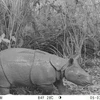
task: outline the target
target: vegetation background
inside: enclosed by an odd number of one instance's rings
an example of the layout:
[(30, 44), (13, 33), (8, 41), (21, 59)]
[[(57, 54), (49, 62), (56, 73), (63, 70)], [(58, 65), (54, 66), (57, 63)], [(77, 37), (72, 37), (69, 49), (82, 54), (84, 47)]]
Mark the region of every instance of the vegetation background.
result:
[[(68, 94), (100, 94), (100, 0), (0, 0), (0, 50), (3, 50), (9, 48), (24, 48), (39, 49), (56, 55), (64, 58), (69, 57), (73, 57), (79, 54), (80, 56), (79, 61), (81, 58), (81, 62), (79, 62), (80, 66), (90, 74), (93, 76), (94, 80), (93, 79), (94, 84), (93, 86), (81, 87), (83, 86), (78, 86), (72, 83), (65, 80), (64, 81), (65, 86), (66, 84), (66, 89), (68, 89)], [(14, 94), (42, 94), (41, 90), (37, 89), (33, 91), (32, 91), (26, 87), (27, 88), (20, 88), (22, 87), (15, 89), (11, 89), (11, 93)], [(55, 90), (53, 94), (59, 93)]]

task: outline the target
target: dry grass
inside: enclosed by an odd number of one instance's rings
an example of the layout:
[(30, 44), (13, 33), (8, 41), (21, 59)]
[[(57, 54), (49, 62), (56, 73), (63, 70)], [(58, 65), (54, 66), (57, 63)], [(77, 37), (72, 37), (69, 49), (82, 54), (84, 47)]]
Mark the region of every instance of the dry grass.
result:
[[(20, 47), (21, 47), (44, 50), (45, 52), (45, 49), (48, 45), (48, 52), (52, 51), (55, 54), (64, 58), (69, 57), (73, 57), (77, 55), (77, 54), (81, 56), (81, 50), (83, 43), (84, 40), (88, 37), (96, 38), (100, 43), (100, 19), (99, 15), (100, 9), (100, 4), (95, 2), (94, 0), (91, 0), (92, 5), (88, 5), (87, 2), (80, 1), (76, 5), (74, 1), (73, 6), (68, 4), (72, 4), (72, 3), (63, 2), (64, 5), (59, 5), (56, 0), (52, 2), (48, 0), (46, 0), (48, 2), (44, 2), (45, 0), (0, 0), (0, 46), (0, 50), (3, 50), (7, 48)], [(100, 71), (99, 66), (95, 66), (92, 68), (88, 69), (90, 74), (97, 79), (96, 82), (93, 87), (81, 87), (74, 85), (70, 83), (69, 84), (69, 85), (65, 87), (68, 88), (69, 94), (96, 94), (94, 93), (100, 94), (99, 91), (99, 75)], [(20, 94), (22, 93), (21, 92), (25, 94), (35, 94), (40, 92), (31, 92), (30, 89), (27, 93), (25, 89), (19, 89)], [(58, 92), (54, 91), (55, 95)], [(51, 43), (54, 42), (54, 44)], [(60, 45), (60, 50), (59, 48)], [(15, 92), (16, 94), (16, 89)]]

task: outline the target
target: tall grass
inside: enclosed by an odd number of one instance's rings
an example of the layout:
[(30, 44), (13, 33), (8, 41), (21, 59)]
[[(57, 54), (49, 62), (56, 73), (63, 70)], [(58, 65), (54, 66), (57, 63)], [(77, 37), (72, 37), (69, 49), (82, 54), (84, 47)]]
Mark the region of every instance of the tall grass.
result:
[[(83, 42), (87, 36), (95, 37), (95, 36), (99, 34), (98, 25), (99, 25), (98, 21), (99, 19), (99, 15), (97, 11), (97, 6), (94, 1), (95, 0), (92, 0), (92, 8), (90, 4), (90, 7), (83, 2), (80, 2), (76, 4), (73, 5), (75, 6), (70, 6), (66, 1), (64, 6), (62, 5), (55, 5), (57, 1), (55, 0), (52, 2), (51, 2), (48, 0), (46, 1), (48, 2), (43, 2), (38, 0), (34, 1), (35, 0), (1, 0), (0, 3), (0, 32), (1, 36), (4, 37), (0, 40), (7, 42), (4, 38), (9, 39), (10, 43), (8, 42), (8, 48), (11, 48), (12, 46), (12, 40), (14, 43), (13, 47), (23, 47), (21, 46), (25, 43), (24, 42), (23, 38), (25, 34), (24, 35), (25, 31), (28, 35), (33, 38), (32, 41), (37, 41), (37, 39), (42, 38), (43, 41), (40, 42), (42, 42), (50, 39), (53, 38), (57, 39), (60, 34), (63, 34), (63, 38), (60, 44), (63, 50), (63, 54), (59, 51), (57, 47), (51, 46), (54, 48), (51, 48), (54, 52), (57, 55), (61, 55), (64, 57), (68, 56), (71, 57), (76, 55), (74, 54), (80, 54), (81, 49)], [(31, 27), (27, 25), (31, 25), (32, 31), (31, 29), (31, 34), (27, 31), (26, 32), (25, 29), (27, 30), (27, 27)], [(38, 46), (41, 44), (37, 44)], [(31, 42), (31, 41), (29, 42), (30, 44)], [(4, 35), (1, 34), (6, 34)]]
[[(86, 2), (79, 0), (81, 1), (76, 3), (78, 4), (74, 4), (74, 6), (69, 5), (66, 0), (65, 1), (64, 5), (56, 4), (58, 0), (53, 0), (53, 3), (49, 0), (0, 0), (0, 45), (3, 41), (7, 44), (7, 48), (18, 47), (23, 47), (24, 43), (26, 48), (29, 46), (32, 48), (31, 43), (35, 44), (34, 47), (36, 44), (36, 48), (40, 49), (44, 46), (43, 45), (47, 46), (48, 45), (47, 41), (49, 40), (50, 44), (52, 40), (55, 42), (56, 46), (53, 45), (51, 47), (49, 50), (53, 51), (55, 54), (64, 58), (69, 57), (69, 58), (73, 58), (77, 56), (78, 54), (78, 57), (81, 56), (81, 49), (84, 41), (89, 37), (95, 38), (99, 40), (100, 40), (100, 29), (99, 31), (100, 25), (100, 19), (99, 15), (100, 9), (100, 5), (98, 2), (97, 4), (92, 0), (92, 5), (90, 5), (86, 4)], [(29, 43), (27, 39), (26, 38), (27, 46), (25, 43), (24, 38), (29, 35)], [(62, 49), (62, 53), (58, 46), (59, 45), (60, 45)]]
[[(31, 22), (33, 17), (32, 17), (31, 13), (32, 13), (30, 8), (29, 6), (30, 0), (1, 0), (0, 3), (0, 14), (1, 12), (0, 17), (1, 31), (0, 29), (1, 33), (1, 34), (5, 34), (7, 39), (11, 41), (11, 40), (15, 42), (15, 46), (13, 47), (17, 47), (18, 46), (18, 42), (20, 38), (21, 40), (21, 34), (22, 34), (24, 29), (26, 25), (26, 24)], [(10, 43), (8, 47), (11, 48), (11, 44)], [(23, 45), (23, 42), (22, 43)]]
[[(66, 56), (66, 52), (69, 57), (76, 56), (78, 53), (80, 56), (81, 52), (81, 49), (84, 41), (89, 37), (97, 39), (97, 37), (100, 38), (99, 33), (100, 35), (99, 26), (99, 19), (100, 21), (99, 12), (99, 7), (100, 7), (99, 3), (95, 4), (97, 3), (93, 0), (91, 0), (91, 2), (92, 4), (87, 3), (87, 0), (86, 2), (82, 2), (80, 1), (75, 7), (69, 8), (71, 7), (70, 6), (66, 4), (66, 13), (65, 11), (64, 13), (62, 8), (60, 13), (61, 15), (63, 24), (62, 26), (62, 30), (63, 28), (62, 32), (64, 35), (64, 39), (61, 44), (63, 51), (63, 55)], [(80, 31), (75, 31), (78, 29)], [(95, 41), (93, 42), (97, 43)], [(73, 53), (76, 52), (75, 54)], [(68, 9), (72, 9), (70, 10)], [(72, 10), (72, 12), (70, 11)], [(98, 44), (94, 44), (96, 45)], [(100, 42), (100, 39), (99, 40)]]

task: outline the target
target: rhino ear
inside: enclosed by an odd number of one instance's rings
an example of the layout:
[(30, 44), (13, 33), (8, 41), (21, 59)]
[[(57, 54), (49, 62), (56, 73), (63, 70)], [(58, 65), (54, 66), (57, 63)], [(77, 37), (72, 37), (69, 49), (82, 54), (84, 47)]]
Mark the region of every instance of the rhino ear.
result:
[(62, 69), (64, 65), (66, 65), (67, 62), (68, 64), (68, 59), (66, 59), (59, 57), (55, 55), (51, 55), (50, 60), (50, 62), (55, 69), (57, 70), (61, 70)]

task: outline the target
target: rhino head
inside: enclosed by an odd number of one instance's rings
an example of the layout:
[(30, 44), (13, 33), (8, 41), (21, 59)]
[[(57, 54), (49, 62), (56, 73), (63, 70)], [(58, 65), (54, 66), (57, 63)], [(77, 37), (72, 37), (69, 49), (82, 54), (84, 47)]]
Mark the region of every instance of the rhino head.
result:
[(85, 70), (82, 69), (78, 63), (78, 62), (75, 58), (75, 61), (73, 58), (69, 59), (68, 64), (69, 62), (69, 64), (65, 70), (64, 71), (64, 75), (67, 80), (72, 82), (76, 84), (81, 86), (92, 85), (92, 76), (88, 74)]
[(61, 70), (63, 78), (64, 76), (65, 78), (66, 79), (71, 82), (75, 83), (77, 85), (84, 86), (88, 85), (92, 85), (92, 76), (88, 74), (85, 70), (82, 69), (78, 63), (78, 62), (76, 58), (74, 59), (75, 58), (66, 59), (55, 56), (54, 55), (50, 61), (52, 64), (56, 69), (57, 70)]

